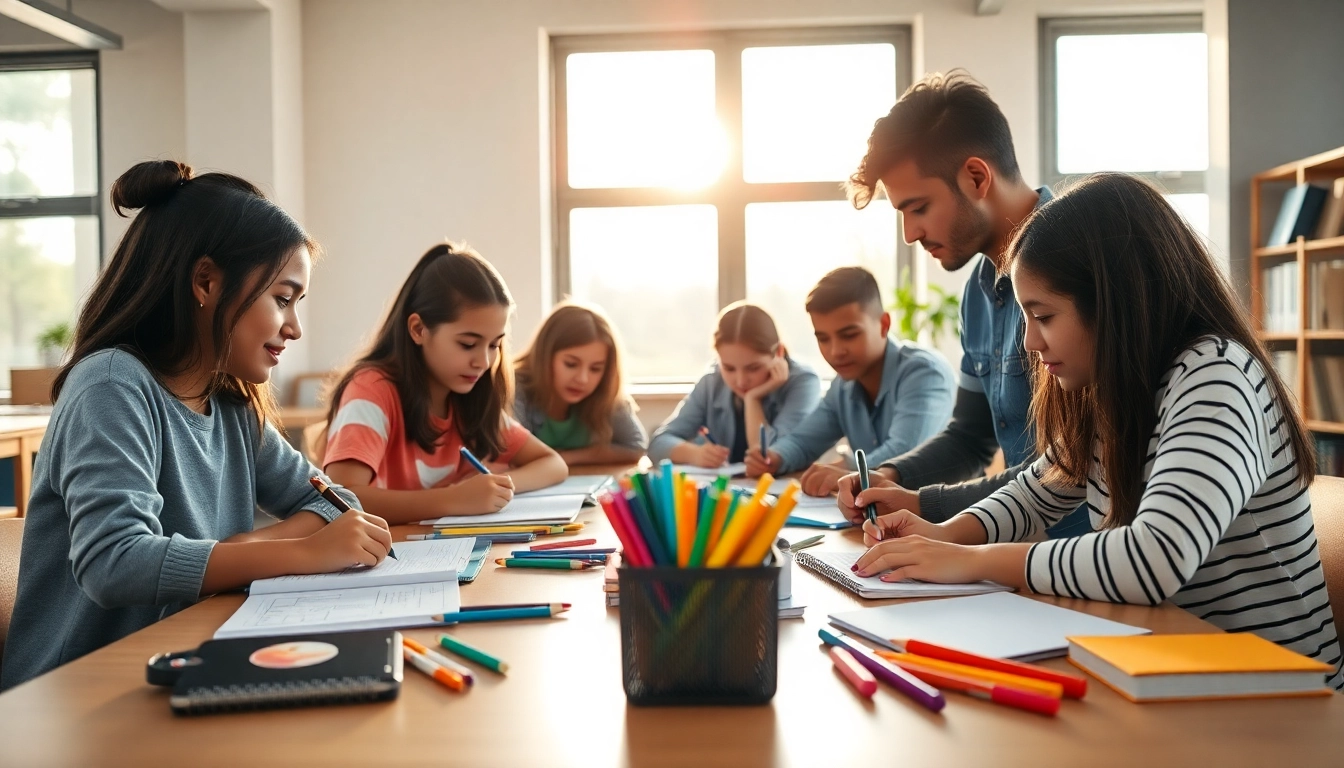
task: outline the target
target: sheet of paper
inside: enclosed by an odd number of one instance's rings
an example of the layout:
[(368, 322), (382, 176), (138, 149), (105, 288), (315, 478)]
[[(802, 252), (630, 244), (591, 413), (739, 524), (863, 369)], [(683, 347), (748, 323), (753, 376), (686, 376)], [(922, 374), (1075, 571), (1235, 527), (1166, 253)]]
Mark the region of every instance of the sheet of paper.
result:
[(803, 506), (801, 504), (793, 509), (786, 524), (795, 523), (800, 520), (821, 525), (839, 525), (843, 524), (847, 527), (848, 521), (832, 499), (829, 504)]
[(673, 464), (673, 471), (683, 473), (688, 476), (716, 478), (722, 475), (733, 477), (745, 475), (746, 469), (745, 463), (726, 464), (716, 468), (707, 468), (689, 465)]
[(579, 514), (587, 497), (585, 494), (531, 497), (519, 495), (500, 511), (488, 514), (461, 516), (448, 516), (420, 522), (421, 524), (445, 527), (463, 527), (525, 524), (556, 525), (571, 523)]
[(613, 481), (612, 475), (572, 475), (557, 485), (517, 494), (516, 498), (531, 498), (581, 494), (592, 496), (598, 493), (604, 487)]
[(430, 616), (457, 611), (460, 605), (458, 582), (454, 579), (450, 581), (307, 592), (251, 595), (235, 613), (214, 634), (215, 639), (424, 626), (436, 624)]
[(330, 574), (292, 575), (254, 581), (249, 590), (252, 595), (365, 587), (455, 579), (456, 575), (467, 566), (474, 543), (473, 538), (401, 542), (393, 546), (398, 558), (386, 558), (374, 568), (352, 568)]

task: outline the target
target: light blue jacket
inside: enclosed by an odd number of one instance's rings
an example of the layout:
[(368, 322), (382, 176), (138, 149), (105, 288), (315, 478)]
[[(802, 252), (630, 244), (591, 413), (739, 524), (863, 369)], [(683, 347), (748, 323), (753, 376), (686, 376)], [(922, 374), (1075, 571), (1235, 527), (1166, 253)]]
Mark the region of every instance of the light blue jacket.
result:
[(910, 450), (943, 429), (951, 418), (956, 382), (950, 365), (937, 353), (913, 343), (889, 339), (884, 355), (882, 380), (876, 400), (872, 404), (858, 381), (835, 380), (818, 408), (796, 430), (769, 448), (783, 458), (780, 473), (799, 471), (815, 461), (844, 436), (851, 448), (865, 450), (870, 467)]
[[(656, 463), (670, 456), (671, 449), (684, 441), (695, 441), (702, 426), (707, 426), (715, 442), (731, 447), (736, 436), (736, 418), (733, 392), (723, 379), (716, 361), (672, 414), (653, 434), (648, 451), (649, 458)], [(820, 400), (820, 379), (811, 368), (790, 358), (788, 379), (784, 385), (767, 395), (762, 401), (767, 427), (767, 440), (771, 446), (797, 428), (817, 407)]]

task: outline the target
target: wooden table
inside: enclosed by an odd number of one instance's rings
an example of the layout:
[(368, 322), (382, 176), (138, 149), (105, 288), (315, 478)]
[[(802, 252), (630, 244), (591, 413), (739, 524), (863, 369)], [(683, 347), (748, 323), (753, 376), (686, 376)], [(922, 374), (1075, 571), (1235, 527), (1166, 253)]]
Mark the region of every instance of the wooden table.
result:
[(323, 407), (289, 406), (282, 406), (278, 412), (278, 419), (286, 432), (295, 433), (301, 433), (304, 428), (312, 424), (325, 420), (327, 416), (327, 409)]
[(17, 517), (24, 517), (31, 487), (33, 458), (40, 445), (48, 424), (51, 410), (50, 406), (0, 406), (0, 458), (14, 458), (14, 492)]
[[(857, 697), (836, 674), (816, 635), (831, 612), (884, 603), (860, 600), (796, 568), (793, 592), (808, 605), (806, 619), (780, 621), (779, 689), (771, 704), (753, 707), (638, 708), (627, 705), (622, 691), (618, 612), (604, 608), (600, 572), (536, 572), (496, 569), (489, 565), (476, 582), (462, 587), (463, 604), (527, 601), (570, 601), (576, 607), (562, 619), (455, 627), (452, 633), (511, 662), (508, 678), (480, 672), (474, 691), (452, 694), (409, 668), (400, 698), (390, 703), (186, 718), (171, 715), (165, 690), (145, 685), (143, 663), (155, 652), (188, 649), (207, 639), (243, 600), (239, 595), (218, 596), (0, 696), (0, 763), (8, 765), (285, 765), (642, 766), (918, 766), (1273, 765), (1340, 765), (1344, 755), (1344, 697), (1135, 705), (1093, 680), (1084, 701), (1066, 701), (1056, 720), (952, 694), (942, 715), (930, 714), (885, 687), (871, 702)], [(1049, 598), (1050, 602), (1162, 632), (1202, 632), (1218, 630), (1173, 606), (1152, 608)], [(616, 542), (600, 513), (587, 510), (583, 535), (611, 545)], [(854, 532), (828, 534), (827, 547), (859, 547)], [(418, 628), (408, 634), (431, 644), (436, 631)], [(803, 529), (786, 529), (786, 537), (811, 535)], [(398, 540), (417, 528), (397, 527)], [(1075, 671), (1064, 660), (1047, 665)], [(492, 556), (517, 546), (500, 544)]]

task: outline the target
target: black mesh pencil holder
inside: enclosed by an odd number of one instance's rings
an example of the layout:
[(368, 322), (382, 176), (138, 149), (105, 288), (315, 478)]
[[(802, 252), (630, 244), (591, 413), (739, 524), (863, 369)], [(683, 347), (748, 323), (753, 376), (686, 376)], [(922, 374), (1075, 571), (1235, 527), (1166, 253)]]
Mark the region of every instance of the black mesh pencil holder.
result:
[(763, 704), (775, 694), (777, 677), (779, 553), (773, 551), (769, 566), (750, 568), (619, 568), (619, 583), (622, 660), (625, 693), (633, 705)]

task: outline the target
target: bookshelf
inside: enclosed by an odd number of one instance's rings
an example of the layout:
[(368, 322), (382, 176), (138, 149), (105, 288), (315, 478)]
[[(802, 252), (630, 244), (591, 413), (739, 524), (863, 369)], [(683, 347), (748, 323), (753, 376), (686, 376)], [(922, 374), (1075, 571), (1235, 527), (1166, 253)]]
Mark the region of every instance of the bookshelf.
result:
[[(1266, 344), (1277, 363), (1282, 359), (1291, 361), (1289, 370), (1279, 369), (1298, 396), (1307, 428), (1316, 435), (1324, 474), (1340, 474), (1341, 461), (1330, 462), (1321, 446), (1333, 443), (1344, 456), (1344, 402), (1335, 407), (1332, 394), (1316, 392), (1314, 384), (1324, 376), (1316, 367), (1335, 357), (1344, 363), (1344, 330), (1314, 327), (1320, 316), (1314, 308), (1321, 295), (1312, 282), (1319, 264), (1344, 259), (1344, 236), (1315, 239), (1300, 238), (1288, 245), (1266, 246), (1265, 242), (1279, 211), (1279, 198), (1290, 188), (1307, 182), (1329, 187), (1336, 178), (1344, 177), (1344, 146), (1334, 150), (1272, 168), (1253, 176), (1250, 183), (1251, 207), (1251, 313), (1258, 337)], [(1267, 286), (1267, 281), (1282, 280), (1283, 269), (1278, 271), (1279, 277), (1271, 277), (1268, 271), (1283, 264), (1296, 264), (1295, 284), (1286, 285), (1297, 307), (1288, 316), (1280, 313), (1272, 328), (1267, 328), (1267, 292), (1283, 298), (1285, 287), (1281, 282)], [(1324, 414), (1326, 396), (1331, 398), (1330, 413)], [(1280, 353), (1295, 353), (1295, 361), (1290, 357)]]

